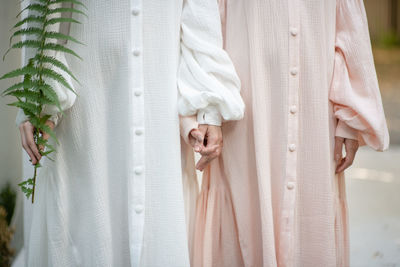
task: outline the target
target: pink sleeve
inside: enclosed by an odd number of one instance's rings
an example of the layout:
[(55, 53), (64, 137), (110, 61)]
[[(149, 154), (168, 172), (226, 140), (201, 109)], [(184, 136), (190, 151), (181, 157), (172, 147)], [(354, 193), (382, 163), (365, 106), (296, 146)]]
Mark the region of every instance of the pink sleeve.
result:
[(389, 136), (381, 99), (373, 58), (365, 9), (364, 5), (362, 0), (337, 0), (337, 7), (336, 36), (336, 47), (333, 78), (329, 97), (334, 105), (334, 114), (339, 121), (336, 131), (336, 136), (348, 138), (358, 139), (361, 145), (367, 145), (376, 150), (382, 151), (388, 148), (389, 142)]

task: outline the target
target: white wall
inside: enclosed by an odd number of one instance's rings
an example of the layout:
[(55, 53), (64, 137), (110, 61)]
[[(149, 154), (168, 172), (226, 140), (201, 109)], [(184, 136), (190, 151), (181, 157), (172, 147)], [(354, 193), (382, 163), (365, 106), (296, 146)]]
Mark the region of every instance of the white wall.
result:
[[(8, 98), (0, 97), (0, 188), (2, 188), (9, 180), (15, 187), (22, 177), (22, 166), (20, 138), (18, 130), (15, 125), (15, 119), (17, 110), (13, 107), (7, 106), (6, 103), (10, 103), (14, 99)], [(15, 17), (19, 10), (19, 1), (11, 0), (0, 0), (0, 52), (1, 58), (9, 46), (10, 29), (16, 22), (16, 17)], [(21, 59), (20, 55), (20, 51), (15, 51), (8, 54), (4, 62), (0, 58), (0, 76), (20, 66)], [(1, 92), (9, 86), (13, 81), (0, 81), (0, 90)]]

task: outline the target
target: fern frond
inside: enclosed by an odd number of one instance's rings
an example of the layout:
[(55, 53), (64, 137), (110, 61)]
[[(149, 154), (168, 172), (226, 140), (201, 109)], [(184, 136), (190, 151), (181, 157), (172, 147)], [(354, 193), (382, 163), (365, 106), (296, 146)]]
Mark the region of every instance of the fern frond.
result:
[(30, 35), (41, 36), (43, 34), (43, 30), (41, 28), (35, 27), (29, 27), (31, 28), (22, 29), (15, 32), (14, 33), (10, 38), (10, 45), (12, 42), (13, 38), (22, 35)]
[(50, 9), (48, 10), (48, 14), (63, 13), (67, 13), (71, 12), (72, 13), (76, 13), (81, 14), (87, 17), (86, 13), (83, 12), (83, 11), (73, 8), (68, 8), (60, 7), (62, 8), (58, 8)]
[(18, 13), (17, 17), (19, 17), (23, 12), (27, 10), (36, 11), (42, 14), (45, 14), (49, 12), (47, 5), (35, 3), (36, 4), (31, 4), (26, 7)]
[(41, 111), (39, 111), (39, 106), (35, 105), (37, 104), (30, 103), (19, 101), (18, 102), (14, 102), (6, 105), (13, 106), (23, 109), (24, 111), (26, 110), (33, 114), (37, 114)]
[(35, 85), (35, 83), (30, 81), (31, 80), (24, 80), (24, 81), (13, 85), (6, 89), (2, 92), (2, 96), (4, 96), (8, 94), (8, 93), (13, 91), (16, 90), (23, 88), (27, 88), (34, 87)]
[(25, 67), (9, 72), (5, 74), (1, 77), (0, 76), (0, 80), (17, 77), (23, 75), (29, 74), (30, 75), (34, 75), (38, 74), (38, 69), (34, 67), (30, 66), (25, 66)]
[(43, 46), (43, 50), (50, 50), (59, 51), (73, 55), (78, 58), (82, 60), (82, 58), (72, 50), (63, 46), (63, 45), (52, 43), (47, 43)]
[(51, 104), (55, 105), (59, 110), (62, 114), (63, 113), (58, 97), (57, 93), (53, 90), (51, 86), (47, 85), (43, 85), (45, 86), (41, 86), (41, 91), (42, 89), (43, 96), (51, 101)]
[(45, 124), (41, 124), (39, 128), (44, 132), (48, 134), (55, 140), (58, 145), (59, 143), (59, 142), (56, 136), (54, 131), (47, 125)]
[(56, 67), (57, 67), (65, 72), (69, 75), (76, 81), (78, 82), (77, 78), (75, 77), (65, 64), (60, 61), (54, 57), (46, 56), (44, 56), (40, 57), (40, 55), (36, 55), (34, 59), (36, 62), (40, 61), (44, 63), (49, 63)]
[(87, 9), (86, 5), (81, 2), (82, 1), (74, 0), (54, 0), (56, 1), (52, 1), (51, 4), (62, 3), (70, 3), (82, 6), (83, 7), (86, 9)]
[(7, 50), (3, 57), (3, 61), (4, 60), (7, 54), (13, 49), (25, 47), (30, 48), (40, 48), (41, 46), (41, 42), (36, 40), (23, 40), (25, 41), (21, 41), (14, 44)]
[(47, 68), (43, 68), (42, 70), (41, 68), (41, 72), (43, 76), (50, 78), (58, 82), (67, 88), (71, 91), (76, 94), (73, 88), (72, 87), (62, 75), (58, 73), (51, 69)]
[(59, 18), (54, 18), (50, 19), (45, 22), (45, 26), (47, 26), (53, 24), (67, 22), (79, 24), (80, 24), (82, 23), (72, 18), (67, 18), (61, 17)]
[(7, 95), (16, 96), (14, 97), (21, 98), (25, 98), (27, 101), (44, 105), (57, 105), (58, 100), (56, 103), (54, 100), (50, 99), (46, 96), (42, 97), (44, 96), (38, 92), (31, 91), (17, 90), (18, 91), (13, 91), (6, 94)]
[(70, 40), (71, 41), (80, 44), (84, 44), (82, 43), (76, 39), (68, 35), (63, 34), (58, 32), (45, 32), (45, 38), (56, 39), (66, 40)]
[(26, 23), (36, 22), (37, 23), (45, 23), (46, 21), (46, 16), (37, 16), (31, 15), (23, 19), (14, 25), (13, 28), (16, 28)]

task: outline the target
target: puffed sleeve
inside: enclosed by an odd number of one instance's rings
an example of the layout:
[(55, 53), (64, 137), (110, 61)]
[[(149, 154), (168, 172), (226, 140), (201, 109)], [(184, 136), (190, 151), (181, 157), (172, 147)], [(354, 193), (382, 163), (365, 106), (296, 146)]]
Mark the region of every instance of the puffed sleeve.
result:
[(244, 103), (240, 95), (240, 90), (241, 84), (232, 62), (227, 54), (223, 49), (223, 43), (219, 10), (217, 0), (205, 0), (201, 1), (193, 0), (184, 0), (181, 25), (181, 58), (178, 76), (178, 86), (180, 94), (179, 99), (179, 113), (183, 116), (188, 116), (197, 114), (197, 120), (199, 124), (221, 125), (221, 121), (237, 120), (242, 119), (244, 112)]
[[(76, 99), (76, 94), (70, 90), (61, 85), (57, 82), (49, 78), (46, 78), (46, 83), (50, 85), (54, 90), (57, 94), (59, 99), (61, 109), (65, 111), (72, 107)], [(56, 126), (57, 126), (63, 116), (59, 109), (55, 106), (45, 105), (43, 108), (43, 114), (47, 115), (51, 115), (50, 120), (54, 122)], [(50, 50), (46, 50), (46, 56), (54, 57), (61, 62), (69, 69), (68, 62), (63, 52)], [(47, 31), (57, 32), (61, 32), (65, 34), (70, 34), (63, 31), (68, 31), (69, 27), (65, 27), (61, 29), (61, 24), (59, 23), (47, 25)], [(28, 121), (28, 118), (20, 108), (17, 115), (16, 120), (17, 127), (23, 122)], [(30, 50), (23, 49), (23, 61), (25, 65), (28, 61), (28, 59), (34, 56)], [(66, 81), (73, 87), (72, 79), (67, 73), (60, 69), (55, 70), (65, 77)], [(51, 6), (54, 8), (65, 7), (69, 6), (63, 6), (69, 4), (64, 4), (58, 3)], [(50, 17), (53, 18), (59, 17), (62, 15), (60, 13), (56, 13)], [(28, 5), (30, 1), (26, 1), (26, 5)], [(22, 10), (25, 5), (21, 5)], [(52, 68), (54, 67), (48, 66), (46, 66)], [(66, 42), (64, 41), (58, 41), (61, 42)]]
[(334, 105), (334, 113), (338, 121), (336, 132), (336, 136), (355, 139), (359, 141), (360, 145), (367, 145), (378, 151), (382, 151), (388, 148), (389, 142), (389, 136), (380, 93), (372, 52), (367, 20), (364, 4), (362, 0), (337, 0), (336, 40), (334, 70), (332, 84), (329, 97)]

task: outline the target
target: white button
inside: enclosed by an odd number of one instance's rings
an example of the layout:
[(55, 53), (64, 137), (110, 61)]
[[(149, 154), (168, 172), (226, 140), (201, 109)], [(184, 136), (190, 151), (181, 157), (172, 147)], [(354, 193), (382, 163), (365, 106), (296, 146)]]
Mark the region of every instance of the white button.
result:
[(296, 150), (296, 145), (295, 144), (291, 144), (289, 147), (289, 149), (292, 153), (293, 152)]
[(143, 134), (143, 130), (141, 129), (136, 129), (135, 132), (136, 135), (139, 136)]
[(139, 204), (135, 206), (135, 212), (138, 214), (142, 213), (144, 209), (144, 206), (140, 204)]
[(298, 33), (298, 32), (297, 28), (293, 27), (294, 28), (291, 28), (290, 32), (292, 36), (296, 36)]
[(290, 107), (290, 111), (293, 115), (294, 114), (297, 112), (297, 107), (294, 105)]
[(138, 49), (134, 49), (133, 51), (133, 55), (135, 56), (139, 56), (141, 53), (142, 52)]
[(139, 166), (135, 168), (134, 171), (136, 175), (139, 175), (143, 173), (143, 167)]
[(136, 16), (140, 14), (140, 9), (137, 8), (133, 8), (132, 11), (132, 15)]
[(295, 185), (294, 182), (288, 182), (287, 184), (287, 188), (290, 190), (294, 189)]
[(291, 69), (291, 73), (293, 76), (297, 75), (298, 71), (297, 68), (293, 68)]
[(140, 89), (136, 89), (138, 90), (135, 90), (134, 94), (136, 94), (134, 95), (138, 97), (142, 95), (142, 91)]

